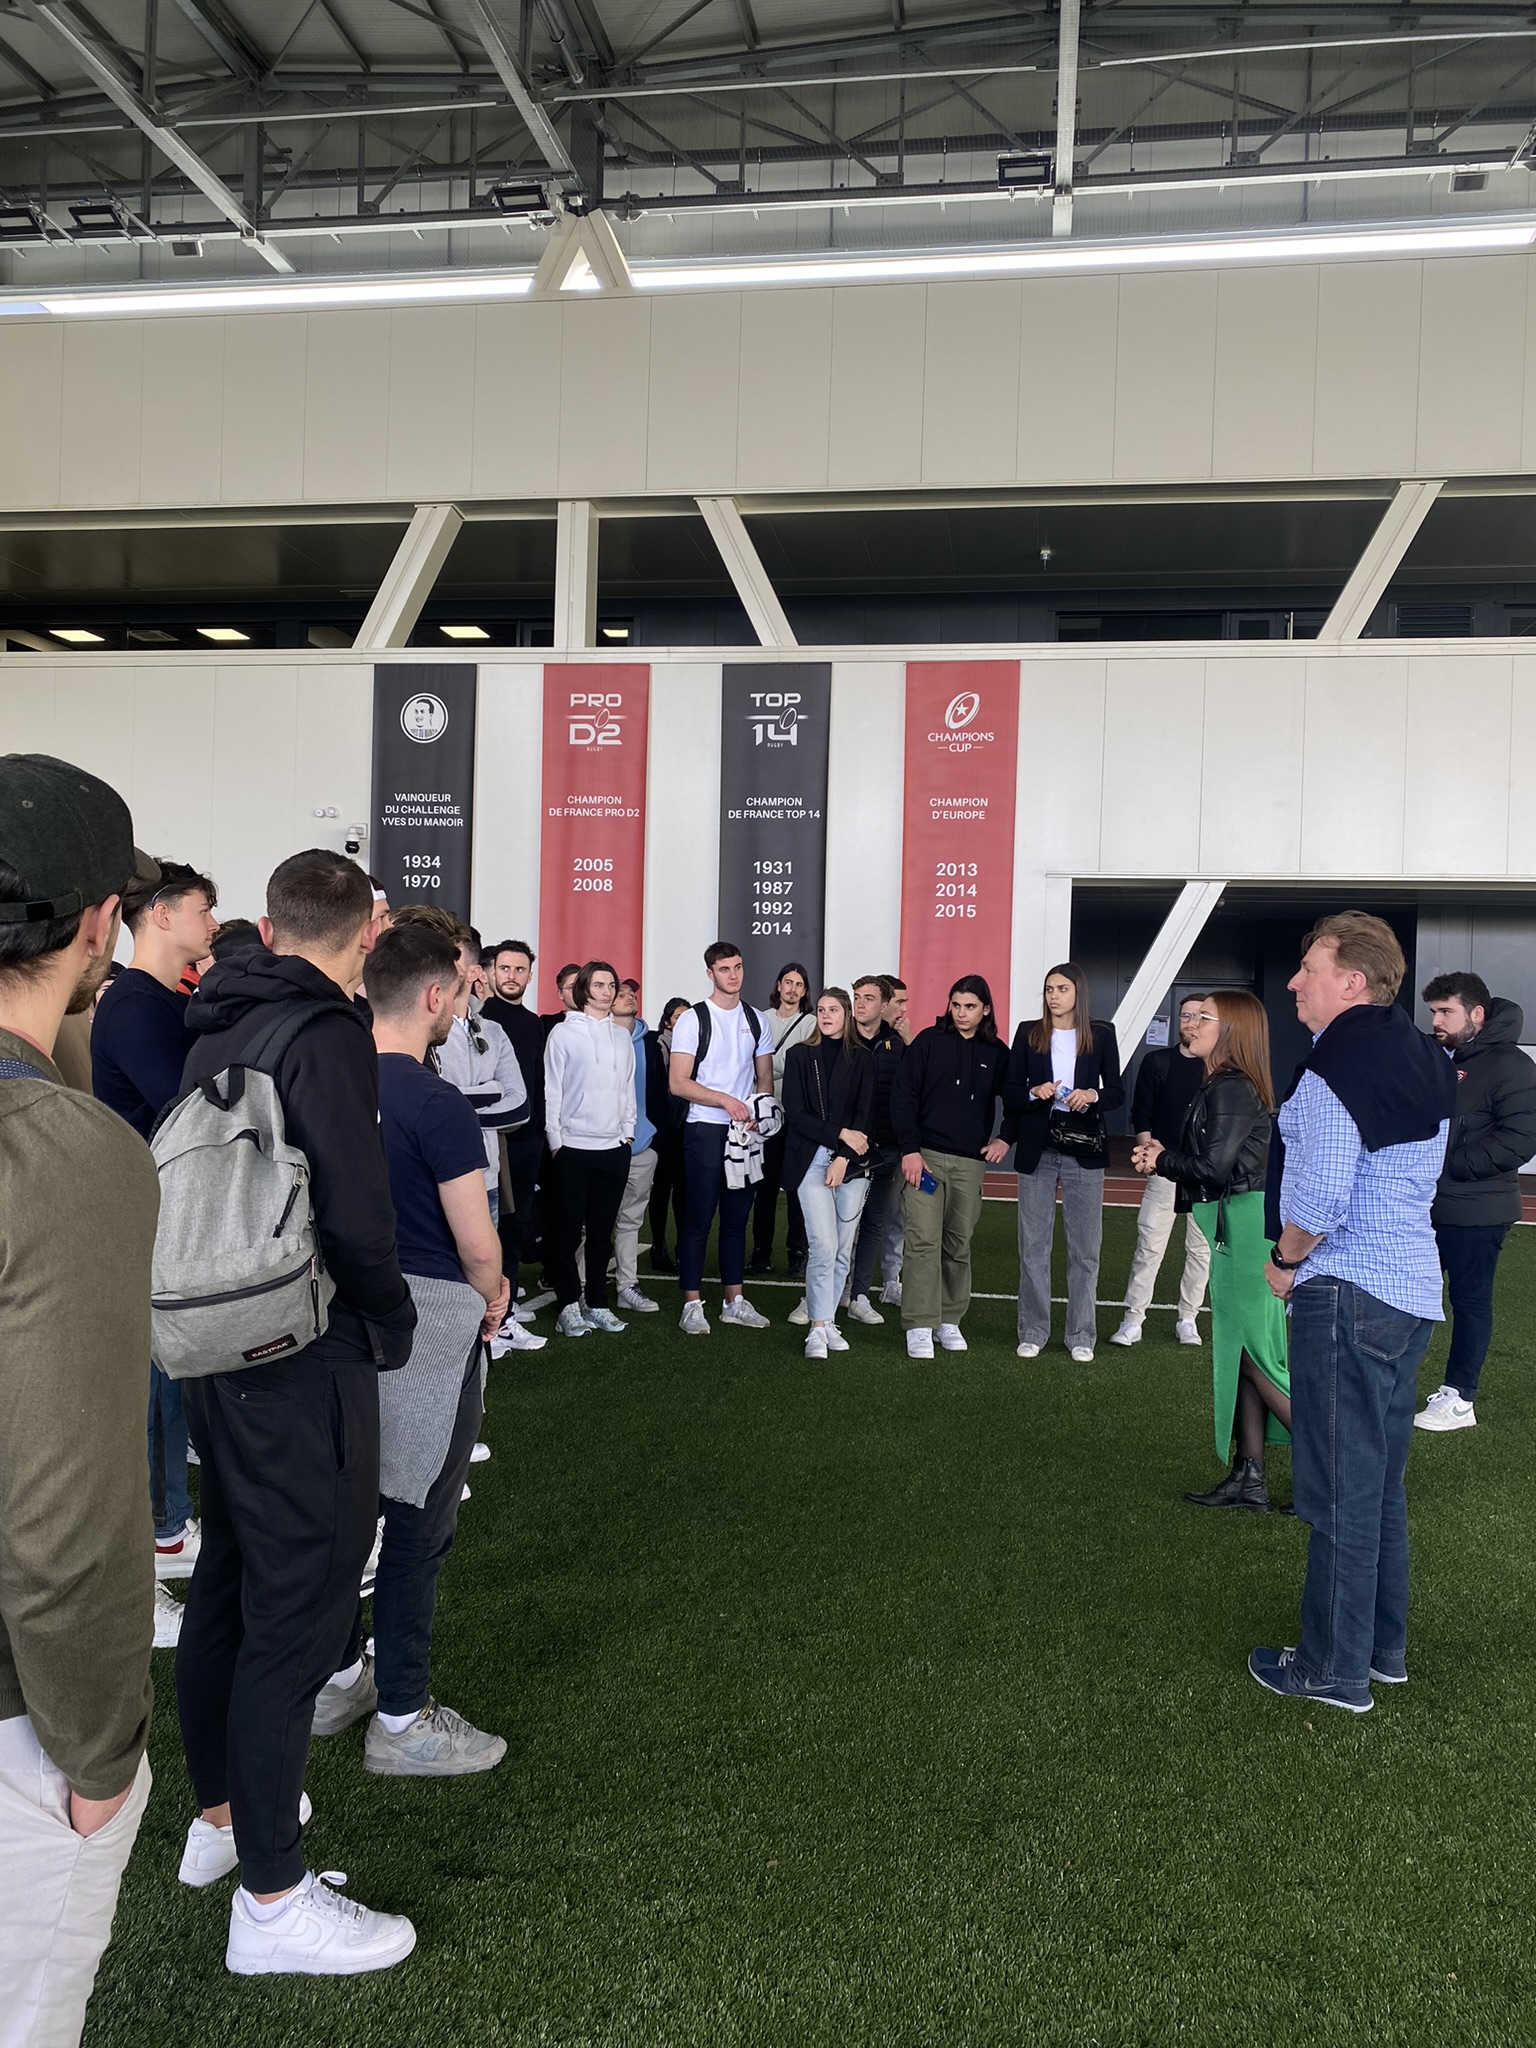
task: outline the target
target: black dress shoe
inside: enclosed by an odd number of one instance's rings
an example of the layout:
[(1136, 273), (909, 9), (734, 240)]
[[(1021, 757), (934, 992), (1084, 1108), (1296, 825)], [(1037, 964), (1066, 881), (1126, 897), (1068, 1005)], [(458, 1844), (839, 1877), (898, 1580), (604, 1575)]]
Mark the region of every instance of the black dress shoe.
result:
[(769, 1274), (772, 1269), (770, 1251), (754, 1251), (747, 1267), (747, 1273), (752, 1276), (761, 1276)]
[(1269, 1503), (1262, 1465), (1255, 1461), (1239, 1458), (1234, 1462), (1226, 1479), (1207, 1492), (1186, 1492), (1184, 1498), (1187, 1503), (1203, 1507), (1244, 1509), (1253, 1512), (1268, 1512)]
[(653, 1245), (649, 1254), (649, 1265), (653, 1273), (663, 1275), (675, 1275), (677, 1271), (676, 1262), (663, 1247)]
[(807, 1253), (803, 1251), (791, 1251), (788, 1257), (787, 1274), (790, 1279), (803, 1278), (806, 1272), (807, 1260)]

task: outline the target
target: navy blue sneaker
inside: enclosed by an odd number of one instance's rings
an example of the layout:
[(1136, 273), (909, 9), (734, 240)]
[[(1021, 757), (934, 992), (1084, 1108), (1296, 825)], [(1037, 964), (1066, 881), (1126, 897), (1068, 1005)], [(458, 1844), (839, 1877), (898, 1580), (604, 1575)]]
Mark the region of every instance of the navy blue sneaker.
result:
[(1393, 1685), (1405, 1685), (1408, 1681), (1408, 1675), (1405, 1667), (1394, 1666), (1390, 1669), (1373, 1661), (1370, 1667), (1369, 1676), (1372, 1682)]
[(1280, 1649), (1257, 1648), (1250, 1653), (1248, 1667), (1250, 1673), (1261, 1686), (1281, 1696), (1319, 1702), (1356, 1714), (1365, 1714), (1373, 1708), (1374, 1701), (1367, 1687), (1356, 1692), (1332, 1685), (1316, 1685), (1304, 1678), (1295, 1664), (1296, 1652), (1294, 1646)]

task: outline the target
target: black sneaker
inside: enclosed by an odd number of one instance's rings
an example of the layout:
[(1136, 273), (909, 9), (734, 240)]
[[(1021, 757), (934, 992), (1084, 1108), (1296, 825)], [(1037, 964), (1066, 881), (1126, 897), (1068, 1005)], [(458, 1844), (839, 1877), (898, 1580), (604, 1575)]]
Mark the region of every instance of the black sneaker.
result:
[(787, 1274), (790, 1279), (798, 1279), (803, 1277), (806, 1271), (807, 1261), (807, 1253), (803, 1251), (790, 1251), (788, 1258)]
[(762, 1276), (772, 1272), (771, 1253), (766, 1251), (754, 1251), (746, 1269), (750, 1276)]
[(653, 1245), (649, 1254), (649, 1265), (653, 1273), (671, 1276), (676, 1274), (677, 1270), (676, 1262), (664, 1247)]

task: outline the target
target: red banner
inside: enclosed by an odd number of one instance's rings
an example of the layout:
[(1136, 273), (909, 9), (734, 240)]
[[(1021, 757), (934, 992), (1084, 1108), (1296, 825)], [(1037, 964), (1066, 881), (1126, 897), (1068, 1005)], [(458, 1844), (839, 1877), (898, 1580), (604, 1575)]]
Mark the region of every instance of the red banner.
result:
[(909, 987), (909, 1013), (915, 1029), (928, 1025), (943, 1011), (951, 984), (964, 974), (983, 974), (991, 987), (999, 1031), (1005, 1033), (1009, 994), (1020, 669), (1017, 661), (909, 663), (906, 670), (904, 809), (900, 970)]
[(599, 958), (612, 961), (620, 977), (642, 978), (642, 953), (649, 686), (650, 668), (636, 665), (548, 666), (544, 670), (538, 1006), (546, 1013), (560, 1007), (554, 979), (563, 963)]

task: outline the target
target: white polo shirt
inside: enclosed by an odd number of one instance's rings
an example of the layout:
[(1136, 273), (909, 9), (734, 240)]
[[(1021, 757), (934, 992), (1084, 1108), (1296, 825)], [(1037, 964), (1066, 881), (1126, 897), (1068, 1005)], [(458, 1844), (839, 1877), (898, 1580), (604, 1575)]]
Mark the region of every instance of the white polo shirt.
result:
[[(705, 1058), (694, 1067), (692, 1078), (700, 1084), (748, 1102), (756, 1091), (755, 1056), (772, 1057), (773, 1042), (766, 1014), (759, 1013), (759, 1031), (755, 1044), (743, 1004), (726, 1009), (711, 1002), (710, 1042)], [(699, 1020), (692, 1007), (678, 1015), (672, 1033), (672, 1053), (695, 1055), (699, 1044)], [(731, 1121), (725, 1109), (692, 1101), (689, 1106), (688, 1121), (725, 1126)]]

